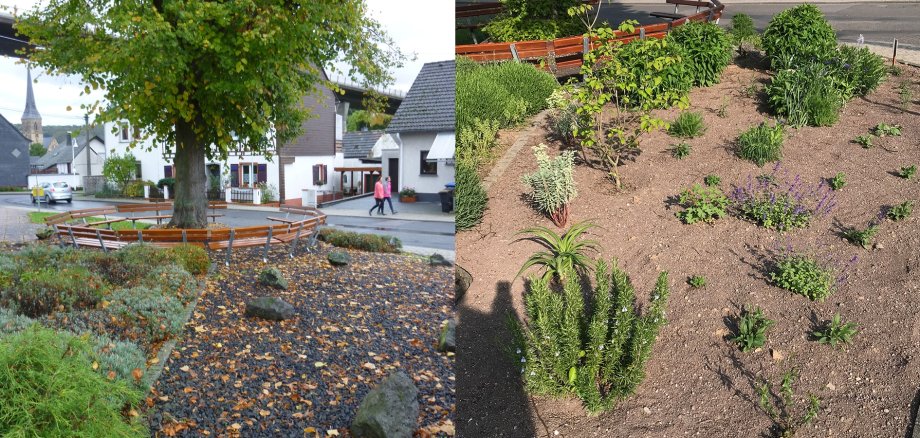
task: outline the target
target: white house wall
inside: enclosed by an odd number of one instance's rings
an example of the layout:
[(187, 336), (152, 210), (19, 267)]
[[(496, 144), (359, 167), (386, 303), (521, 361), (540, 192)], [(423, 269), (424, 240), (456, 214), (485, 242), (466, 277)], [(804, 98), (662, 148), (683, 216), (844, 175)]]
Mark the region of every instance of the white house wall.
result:
[(425, 175), (421, 174), (420, 152), (430, 150), (437, 133), (400, 134), (401, 145), (400, 152), (400, 166), (401, 174), (399, 180), (400, 187), (411, 187), (415, 189), (421, 201), (438, 201), (438, 192), (445, 188), (446, 184), (454, 182), (455, 178), (455, 169), (453, 165), (449, 165), (444, 161), (438, 161), (437, 166), (437, 175)]
[[(336, 167), (342, 167), (345, 160), (343, 153), (338, 153), (334, 156), (300, 156), (296, 157), (293, 164), (286, 165), (285, 170), (285, 194), (286, 200), (299, 200), (302, 196), (302, 190), (309, 189), (324, 191), (337, 191), (341, 190), (339, 179), (339, 174), (332, 170)], [(318, 164), (323, 164), (327, 166), (327, 183), (323, 185), (313, 185), (313, 166)]]
[(73, 167), (76, 174), (83, 176), (89, 176), (87, 175), (97, 176), (102, 175), (105, 149), (105, 145), (97, 140), (91, 140), (90, 145), (92, 150), (90, 168), (91, 166), (92, 173), (87, 172), (86, 157), (89, 148), (84, 148), (80, 152), (74, 159)]

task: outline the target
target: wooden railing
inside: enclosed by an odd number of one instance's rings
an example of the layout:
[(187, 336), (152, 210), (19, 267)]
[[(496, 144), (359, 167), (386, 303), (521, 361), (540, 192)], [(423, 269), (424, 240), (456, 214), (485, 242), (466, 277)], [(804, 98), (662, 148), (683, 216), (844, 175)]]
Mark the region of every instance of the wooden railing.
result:
[[(547, 40), (543, 40), (457, 45), (455, 49), (456, 55), (467, 57), (479, 63), (510, 61), (528, 62), (541, 65), (550, 72), (559, 77), (577, 74), (581, 66), (584, 53), (593, 49), (598, 40), (582, 36), (573, 36)], [(626, 43), (636, 39), (653, 38), (664, 38), (671, 29), (689, 22), (718, 22), (724, 10), (724, 5), (718, 0), (713, 0), (705, 2), (689, 0), (665, 0), (669, 4), (675, 4), (675, 14), (654, 14), (654, 16), (668, 19), (671, 21), (638, 27), (632, 33), (616, 32), (616, 40)], [(696, 7), (696, 12), (690, 16), (678, 15), (679, 6)]]

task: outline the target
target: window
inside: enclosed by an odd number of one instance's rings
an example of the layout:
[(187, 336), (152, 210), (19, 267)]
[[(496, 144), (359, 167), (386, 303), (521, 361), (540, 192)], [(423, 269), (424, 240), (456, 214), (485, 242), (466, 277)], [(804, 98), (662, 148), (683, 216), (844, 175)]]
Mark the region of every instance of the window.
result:
[(323, 164), (318, 164), (313, 166), (313, 185), (321, 186), (327, 184), (327, 166)]
[(123, 143), (124, 142), (130, 141), (130, 136), (129, 125), (125, 124), (121, 124), (120, 135), (120, 139)]
[(135, 173), (134, 178), (137, 179), (142, 179), (142, 164), (140, 161), (136, 161), (135, 164)]
[(173, 169), (171, 165), (168, 165), (164, 166), (164, 172), (165, 178), (172, 178), (173, 176)]
[(267, 178), (267, 164), (247, 163), (240, 163), (239, 168), (240, 183), (243, 187), (247, 187), (251, 188), (254, 187), (256, 183), (266, 182)]
[(427, 158), (429, 151), (420, 151), (420, 174), (425, 175), (437, 175), (437, 162), (428, 162)]

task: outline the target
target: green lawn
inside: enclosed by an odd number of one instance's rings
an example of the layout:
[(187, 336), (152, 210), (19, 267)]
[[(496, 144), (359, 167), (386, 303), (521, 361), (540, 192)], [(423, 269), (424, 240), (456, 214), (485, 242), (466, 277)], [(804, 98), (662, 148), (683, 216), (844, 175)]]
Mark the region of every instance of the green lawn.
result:
[[(60, 213), (58, 212), (29, 212), (28, 215), (32, 223), (40, 224), (44, 224), (44, 218), (53, 215)], [(111, 223), (112, 230), (122, 230), (133, 229), (130, 221)], [(137, 229), (147, 229), (152, 224), (137, 222)], [(86, 218), (87, 222), (95, 222), (104, 220), (104, 218), (96, 217), (89, 217), (91, 218)]]

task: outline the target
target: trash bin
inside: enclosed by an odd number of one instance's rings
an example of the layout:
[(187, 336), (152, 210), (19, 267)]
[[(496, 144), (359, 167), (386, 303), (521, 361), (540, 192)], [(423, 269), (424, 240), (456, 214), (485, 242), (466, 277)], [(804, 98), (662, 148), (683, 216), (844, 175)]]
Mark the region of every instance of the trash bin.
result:
[(453, 190), (447, 189), (439, 191), (439, 193), (441, 202), (442, 212), (448, 213), (452, 211), (454, 202), (453, 195), (454, 194)]

